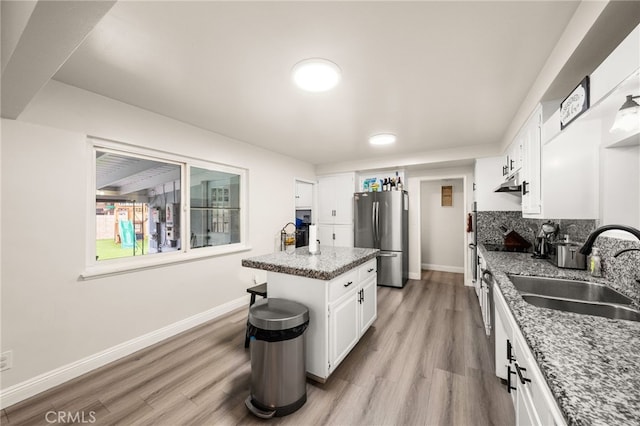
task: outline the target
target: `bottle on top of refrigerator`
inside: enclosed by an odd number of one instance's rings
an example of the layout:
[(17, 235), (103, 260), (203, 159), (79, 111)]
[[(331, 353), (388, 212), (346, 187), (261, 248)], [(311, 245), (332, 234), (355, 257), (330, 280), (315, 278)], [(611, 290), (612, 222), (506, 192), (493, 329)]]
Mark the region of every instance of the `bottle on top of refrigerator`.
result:
[(402, 191), (403, 189), (403, 182), (402, 184), (401, 179), (402, 178), (398, 177), (397, 183), (396, 187), (397, 185), (397, 190)]

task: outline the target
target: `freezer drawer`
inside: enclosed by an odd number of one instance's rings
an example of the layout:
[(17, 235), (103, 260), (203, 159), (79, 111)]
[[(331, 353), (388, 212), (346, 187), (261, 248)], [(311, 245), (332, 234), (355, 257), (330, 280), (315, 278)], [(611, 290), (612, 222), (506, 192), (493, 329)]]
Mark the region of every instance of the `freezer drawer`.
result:
[(378, 255), (378, 285), (402, 288), (406, 280), (404, 270), (404, 256), (402, 252), (380, 252)]

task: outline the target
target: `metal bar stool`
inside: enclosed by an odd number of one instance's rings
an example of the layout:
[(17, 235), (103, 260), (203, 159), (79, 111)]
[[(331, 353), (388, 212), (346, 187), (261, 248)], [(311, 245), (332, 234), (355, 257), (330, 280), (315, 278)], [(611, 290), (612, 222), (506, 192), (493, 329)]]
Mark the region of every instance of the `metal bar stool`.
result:
[[(246, 291), (251, 294), (251, 296), (249, 308), (255, 303), (256, 299), (256, 295), (262, 296), (263, 298), (267, 298), (267, 282), (262, 284), (258, 285), (248, 288)], [(249, 338), (247, 333), (249, 324), (249, 322), (247, 319), (247, 329), (245, 332), (245, 348), (249, 348)]]

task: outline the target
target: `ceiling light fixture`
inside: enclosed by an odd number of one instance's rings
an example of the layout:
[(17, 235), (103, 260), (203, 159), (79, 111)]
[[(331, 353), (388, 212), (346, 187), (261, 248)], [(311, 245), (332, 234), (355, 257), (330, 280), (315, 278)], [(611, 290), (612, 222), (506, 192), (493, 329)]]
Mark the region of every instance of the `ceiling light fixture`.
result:
[(386, 145), (390, 144), (395, 143), (396, 139), (396, 135), (389, 133), (380, 133), (382, 134), (377, 134), (370, 137), (369, 139), (369, 143), (373, 145)]
[(317, 58), (311, 58), (299, 62), (293, 67), (292, 71), (293, 79), (296, 85), (302, 89), (311, 92), (322, 92), (327, 91), (335, 87), (339, 82), (341, 78), (341, 72), (339, 67), (334, 63), (325, 59)]
[(640, 98), (640, 94), (639, 96), (626, 95), (626, 100), (617, 112), (612, 128), (611, 126), (610, 132), (619, 131), (631, 131), (640, 128), (640, 105), (632, 99)]

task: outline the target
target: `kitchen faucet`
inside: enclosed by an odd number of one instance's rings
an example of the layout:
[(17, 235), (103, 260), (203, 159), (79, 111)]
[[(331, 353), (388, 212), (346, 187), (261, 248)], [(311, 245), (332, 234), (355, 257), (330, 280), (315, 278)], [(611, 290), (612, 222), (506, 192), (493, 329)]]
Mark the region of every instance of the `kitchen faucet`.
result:
[(630, 233), (640, 240), (640, 230), (629, 226), (611, 224), (613, 225), (605, 225), (598, 228), (590, 234), (585, 244), (581, 247), (580, 252), (585, 255), (589, 255), (591, 251), (596, 238), (602, 233), (606, 231), (613, 230), (622, 230)]

